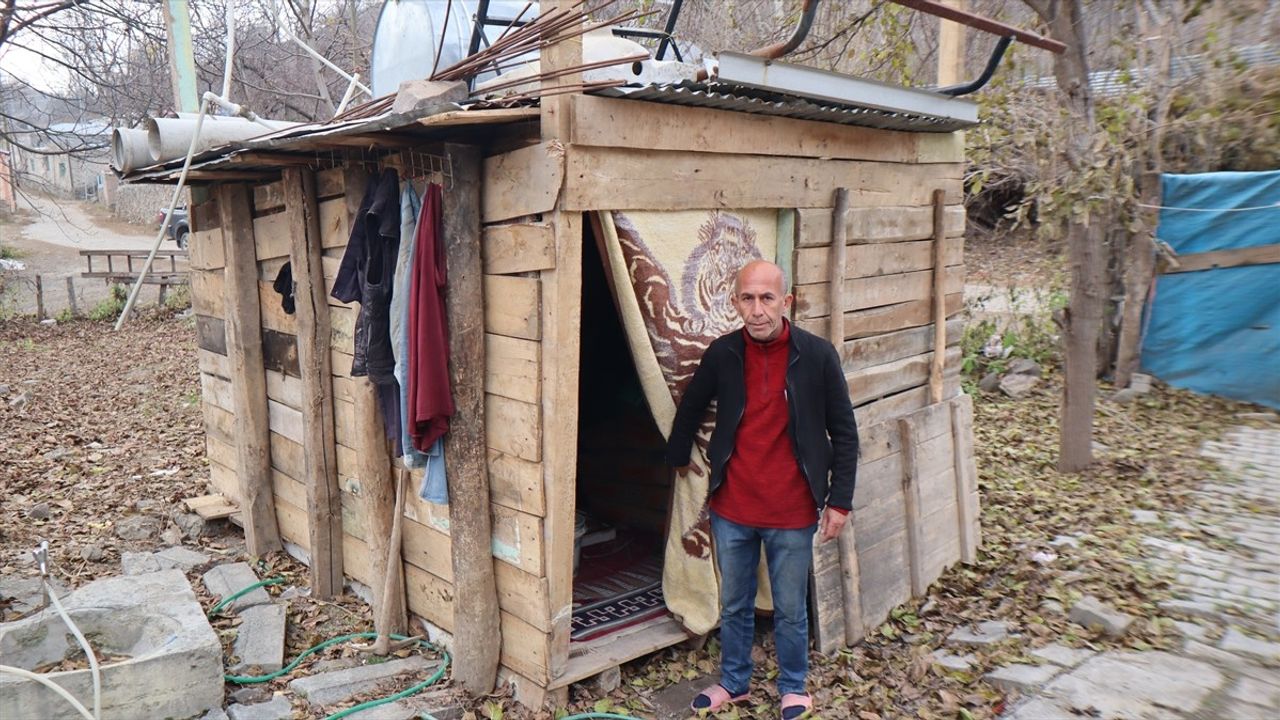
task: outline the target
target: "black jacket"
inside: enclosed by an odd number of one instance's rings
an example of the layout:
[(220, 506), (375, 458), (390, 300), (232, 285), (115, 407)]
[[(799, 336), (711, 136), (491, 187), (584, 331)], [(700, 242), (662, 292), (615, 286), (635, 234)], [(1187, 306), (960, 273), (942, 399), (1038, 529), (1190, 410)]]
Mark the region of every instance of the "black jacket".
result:
[[(819, 510), (828, 504), (838, 508), (851, 509), (858, 457), (858, 435), (848, 388), (838, 354), (829, 342), (792, 325), (786, 385), (790, 421), (788, 427), (802, 473), (808, 482)], [(695, 435), (712, 398), (717, 401), (716, 419), (708, 453), (711, 464), (710, 493), (714, 493), (724, 479), (726, 466), (733, 452), (737, 428), (746, 407), (744, 331), (736, 330), (713, 341), (705, 352), (677, 410), (667, 448), (667, 462), (676, 468), (689, 464)]]

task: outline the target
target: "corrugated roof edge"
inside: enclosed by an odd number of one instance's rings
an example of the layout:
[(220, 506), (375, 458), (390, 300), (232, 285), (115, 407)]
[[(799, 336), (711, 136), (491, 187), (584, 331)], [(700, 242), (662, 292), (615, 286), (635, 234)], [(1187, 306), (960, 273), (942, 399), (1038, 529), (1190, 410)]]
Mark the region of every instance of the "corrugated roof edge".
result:
[(943, 133), (972, 127), (976, 123), (953, 119), (894, 112), (862, 106), (820, 102), (791, 95), (723, 83), (684, 82), (655, 86), (610, 88), (592, 93), (604, 96), (728, 110), (904, 131)]

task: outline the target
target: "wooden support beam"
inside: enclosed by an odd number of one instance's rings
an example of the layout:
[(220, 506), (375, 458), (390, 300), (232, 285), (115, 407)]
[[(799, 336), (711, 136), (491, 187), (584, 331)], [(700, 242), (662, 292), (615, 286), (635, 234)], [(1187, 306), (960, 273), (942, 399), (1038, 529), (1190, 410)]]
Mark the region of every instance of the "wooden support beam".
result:
[(450, 505), (449, 512), (454, 584), (454, 654), (453, 679), (476, 696), (491, 692), (496, 681), (502, 637), (499, 628), (499, 609), (491, 542), (492, 538), (486, 446), (484, 389), (485, 359), (480, 213), (481, 152), (477, 146), (446, 144), (444, 149), (453, 162), (453, 184), (444, 200), (443, 237), (448, 276), (446, 307), (449, 332), (450, 376), (456, 410), (444, 441)]
[(237, 437), (236, 471), (242, 519), (246, 538), (246, 548), (250, 555), (259, 556), (282, 548), (275, 508), (270, 461), (270, 427), (263, 354), (257, 266), (253, 250), (255, 243), (249, 190), (243, 184), (227, 184), (218, 187), (218, 201), (226, 262), (224, 285), (226, 310), (225, 328), (226, 352), (231, 370), (232, 402), (238, 428)]
[(951, 403), (951, 428), (953, 435), (953, 452), (957, 502), (961, 560), (969, 565), (977, 561), (977, 549), (980, 543), (979, 508), (973, 440), (973, 422), (972, 399), (967, 395), (961, 395)]
[(912, 596), (920, 596), (925, 591), (923, 533), (920, 524), (920, 500), (917, 451), (919, 444), (914, 424), (907, 418), (899, 418), (897, 422), (901, 438), (902, 458), (902, 484), (910, 581)]
[(861, 582), (860, 562), (856, 546), (856, 519), (852, 510), (849, 518), (837, 539), (841, 561), (843, 588), (843, 605), (845, 632), (844, 644), (851, 647), (861, 642), (865, 635), (865, 627), (863, 621), (860, 586)]
[[(944, 348), (946, 344), (946, 312), (945, 219), (946, 199), (944, 190), (936, 189), (933, 195), (933, 276), (932, 291), (934, 342), (934, 348)], [(943, 377), (945, 366), (945, 352), (934, 352), (930, 375), (930, 403), (940, 403), (943, 398)]]
[(307, 502), (311, 581), (313, 593), (322, 599), (341, 594), (344, 584), (342, 545), (343, 541), (340, 487), (338, 483), (330, 347), (331, 330), (321, 257), (319, 216), (314, 172), (292, 167), (284, 170), (285, 213), (291, 246), (290, 255), (295, 286), (298, 355), (302, 389), (302, 422)]
[[(832, 214), (832, 226), (830, 255), (828, 265), (829, 275), (828, 280), (831, 288), (843, 288), (845, 272), (847, 248), (847, 240), (848, 190), (842, 187), (834, 191), (834, 208)], [(829, 302), (830, 313), (828, 339), (835, 347), (842, 347), (844, 340), (844, 328), (845, 298), (843, 292), (832, 292)]]
[(1251, 247), (1219, 250), (1190, 254), (1180, 254), (1176, 256), (1177, 266), (1160, 270), (1162, 274), (1169, 274), (1265, 264), (1273, 264), (1280, 263), (1280, 244), (1269, 244)]
[[(549, 675), (555, 684), (568, 673), (572, 608), (572, 574), (564, 570), (572, 567), (576, 502), (576, 468), (578, 429), (578, 382), (580, 361), (583, 215), (579, 210), (595, 210), (604, 207), (569, 208), (564, 194), (568, 184), (565, 167), (553, 165), (533, 178), (543, 178), (555, 204), (548, 217), (555, 236), (555, 268), (542, 271), (541, 337), (543, 345), (542, 442), (546, 512), (544, 527), (544, 566), (548, 568), (548, 592), (552, 630), (549, 640)], [(542, 98), (540, 123), (542, 146), (555, 150), (572, 143), (575, 112), (571, 94), (560, 94)], [(577, 37), (553, 44), (542, 52), (541, 63), (544, 72), (582, 65), (582, 38)], [(581, 83), (581, 74), (573, 73), (543, 81), (544, 90)], [(539, 7), (547, 15), (571, 4), (571, 0), (544, 0)]]
[[(382, 583), (373, 582), (375, 629), (380, 635), (403, 631), (407, 626), (407, 611), (402, 547), (392, 541), (398, 505), (402, 502), (393, 476), (383, 420), (378, 408), (376, 388), (366, 377), (351, 378), (350, 390), (355, 413), (356, 451), (365, 517), (368, 528), (367, 541), (368, 563), (384, 578)], [(369, 177), (360, 167), (343, 167), (342, 183), (346, 191), (344, 198), (349, 227), (355, 222)], [(347, 374), (349, 367), (337, 368), (341, 374)], [(375, 653), (382, 651), (382, 647), (374, 647)]]

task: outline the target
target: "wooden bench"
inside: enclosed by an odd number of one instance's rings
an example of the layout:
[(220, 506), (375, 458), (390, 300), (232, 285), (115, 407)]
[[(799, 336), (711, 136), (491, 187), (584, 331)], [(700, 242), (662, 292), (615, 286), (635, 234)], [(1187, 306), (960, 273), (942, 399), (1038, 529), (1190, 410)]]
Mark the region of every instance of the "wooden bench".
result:
[[(149, 253), (145, 250), (82, 250), (78, 253), (86, 259), (87, 269), (80, 275), (85, 278), (104, 280), (108, 284), (130, 284), (135, 283)], [(162, 302), (169, 286), (189, 284), (188, 271), (177, 267), (178, 260), (187, 261), (188, 253), (184, 250), (158, 250), (150, 271), (143, 280), (144, 284), (159, 285)], [(99, 259), (99, 267), (95, 269), (94, 260)], [(105, 259), (106, 268), (102, 270), (101, 263)]]

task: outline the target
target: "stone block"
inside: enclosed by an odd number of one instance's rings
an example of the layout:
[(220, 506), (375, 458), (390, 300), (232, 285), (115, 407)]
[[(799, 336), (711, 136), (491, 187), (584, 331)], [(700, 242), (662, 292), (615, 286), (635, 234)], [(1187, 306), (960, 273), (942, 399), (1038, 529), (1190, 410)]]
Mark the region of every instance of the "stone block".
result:
[(271, 701), (249, 705), (233, 704), (226, 709), (231, 720), (290, 720), (293, 716), (292, 704), (287, 698), (281, 695), (277, 695)]
[(1012, 714), (1005, 716), (1009, 720), (1080, 720), (1080, 716), (1049, 700), (1042, 698), (1032, 698), (1027, 702), (1017, 707)]
[(1031, 651), (1031, 655), (1054, 665), (1070, 668), (1074, 667), (1095, 654), (1094, 652), (1086, 649), (1076, 649), (1055, 643)]
[(960, 671), (967, 671), (971, 670), (976, 658), (974, 654), (970, 653), (958, 656), (941, 649), (937, 649), (930, 655), (937, 664), (949, 670)]
[(403, 659), (333, 671), (293, 680), (289, 684), (289, 688), (315, 706), (324, 706), (343, 701), (367, 691), (383, 681), (398, 675), (410, 673), (425, 680), (439, 665), (439, 660), (418, 656)]
[(1092, 596), (1084, 596), (1069, 612), (1068, 617), (1074, 622), (1088, 628), (1098, 630), (1111, 637), (1121, 637), (1125, 634), (1135, 618), (1124, 613), (1119, 612)]
[(233, 647), (233, 653), (240, 660), (229, 669), (232, 674), (246, 674), (256, 668), (255, 674), (262, 674), (279, 670), (283, 665), (287, 606), (283, 603), (270, 603), (247, 607), (239, 613), (241, 621)]
[(466, 83), (454, 81), (409, 80), (401, 83), (397, 91), (392, 108), (393, 114), (400, 114), (423, 111), (436, 106), (460, 102), (467, 99), (469, 93)]
[(1009, 632), (1007, 623), (998, 621), (983, 621), (974, 628), (962, 627), (952, 632), (947, 639), (947, 643), (971, 646), (985, 646), (994, 644), (1018, 636)]
[(156, 556), (170, 567), (174, 567), (186, 571), (205, 564), (211, 561), (210, 556), (181, 546), (172, 546), (156, 552)]
[[(143, 575), (109, 578), (92, 582), (67, 595), (62, 604), (100, 655), (124, 656), (101, 667), (102, 718), (195, 718), (223, 705), (222, 648), (185, 576), (177, 569)], [(57, 613), (44, 613), (0, 626), (0, 655), (6, 664), (30, 670), (79, 652), (80, 648)], [(37, 683), (8, 675), (0, 675), (0, 717), (6, 716), (2, 708), (49, 708), (49, 691)], [(92, 697), (92, 677), (88, 669), (50, 673), (46, 675), (77, 698)]]
[(1280, 709), (1280, 673), (1273, 678), (1274, 683), (1269, 684), (1253, 678), (1245, 677), (1239, 679), (1229, 692), (1230, 696), (1244, 702)]
[[(204, 573), (203, 580), (208, 591), (221, 599), (229, 596), (259, 581), (258, 576), (246, 562), (220, 564)], [(224, 610), (236, 612), (253, 605), (268, 603), (272, 600), (264, 588), (259, 587), (233, 601)]]
[(1261, 640), (1248, 636), (1234, 628), (1228, 628), (1219, 644), (1219, 648), (1227, 652), (1242, 655), (1246, 655), (1269, 661), (1275, 661), (1280, 660), (1280, 643)]
[(414, 720), (425, 717), (430, 717), (436, 720), (461, 720), (464, 710), (461, 704), (450, 691), (445, 689), (435, 690), (427, 689), (422, 692), (401, 700), (367, 709), (348, 716), (348, 720)]
[(991, 685), (1007, 692), (1014, 691), (1026, 693), (1048, 682), (1061, 671), (1060, 667), (1053, 665), (1040, 665), (1012, 664), (995, 670), (984, 675), (983, 679)]
[(1118, 718), (1157, 718), (1169, 716), (1168, 708), (1177, 708), (1184, 716), (1195, 717), (1213, 691), (1223, 684), (1225, 678), (1221, 672), (1204, 662), (1159, 651), (1139, 652), (1105, 652), (1088, 660), (1075, 670), (1060, 675), (1044, 688), (1043, 695), (1068, 709), (1089, 717)]
[(1174, 620), (1173, 624), (1177, 631), (1185, 638), (1198, 641), (1204, 641), (1208, 633), (1208, 628), (1198, 624), (1182, 621)]

